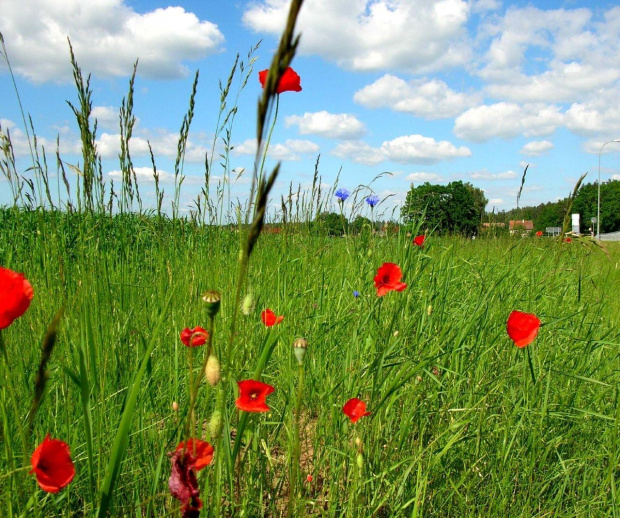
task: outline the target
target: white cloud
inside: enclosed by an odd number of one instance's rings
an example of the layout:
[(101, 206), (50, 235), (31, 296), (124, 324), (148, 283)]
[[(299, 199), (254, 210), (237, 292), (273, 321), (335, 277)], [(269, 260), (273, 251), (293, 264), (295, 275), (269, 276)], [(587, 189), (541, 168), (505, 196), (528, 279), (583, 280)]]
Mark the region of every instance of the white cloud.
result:
[(480, 73), (486, 79), (507, 83), (515, 73), (519, 73), (527, 62), (525, 54), (529, 49), (534, 48), (553, 53), (554, 49), (560, 51), (562, 60), (572, 60), (583, 57), (585, 50), (583, 46), (586, 42), (581, 39), (579, 47), (573, 43), (575, 37), (583, 34), (592, 14), (588, 9), (556, 10), (543, 10), (531, 6), (520, 9), (512, 7), (508, 9), (504, 17), (492, 19), (491, 28), (484, 28), (483, 32), (495, 35), (485, 56), (486, 65)]
[(609, 140), (610, 139), (593, 139), (589, 140), (584, 143), (583, 148), (587, 153), (598, 154), (599, 152), (602, 154), (618, 152), (620, 151), (620, 135), (618, 135), (618, 138)]
[(448, 141), (436, 141), (432, 138), (416, 135), (398, 137), (390, 141), (384, 141), (380, 148), (374, 148), (366, 143), (359, 141), (354, 141), (341, 143), (332, 151), (333, 155), (350, 159), (357, 163), (369, 165), (374, 165), (387, 160), (405, 164), (410, 163), (435, 163), (442, 160), (460, 157), (471, 157), (471, 151), (465, 147), (458, 148)]
[(342, 158), (346, 158), (350, 159), (354, 162), (366, 165), (375, 165), (385, 160), (383, 153), (379, 149), (373, 148), (368, 144), (360, 141), (347, 141), (338, 144), (335, 149), (331, 151), (331, 154)]
[(294, 115), (285, 117), (285, 127), (297, 125), (300, 134), (305, 135), (311, 134), (330, 138), (348, 140), (357, 139), (365, 134), (366, 129), (363, 123), (354, 116), (349, 114), (333, 114), (326, 111), (311, 113), (307, 112), (302, 116)]
[(585, 95), (598, 89), (611, 86), (620, 78), (620, 69), (601, 69), (597, 66), (592, 64), (581, 64), (577, 62), (564, 63), (560, 62), (554, 62), (551, 69), (537, 75), (528, 76), (524, 74), (510, 75), (510, 81), (505, 83), (497, 82), (488, 86), (485, 90), (489, 97), (520, 102), (569, 102), (581, 98)]
[(499, 100), (523, 102), (576, 102), (584, 100), (594, 92), (614, 86), (620, 77), (620, 35), (616, 22), (620, 9), (616, 8), (605, 11), (602, 22), (593, 22), (593, 12), (587, 8), (547, 10), (530, 6), (523, 8), (510, 7), (504, 16), (491, 18), (478, 29), (480, 40), (491, 39), (479, 75), (489, 83), (484, 89), (487, 95)]
[[(134, 171), (139, 183), (145, 181), (149, 181), (154, 182), (153, 169), (150, 167), (135, 167)], [(174, 174), (169, 173), (163, 170), (157, 169), (157, 173), (159, 177), (160, 182), (170, 183), (174, 181)], [(107, 173), (111, 178), (121, 178), (123, 173), (119, 170), (114, 170)]]
[(481, 95), (460, 93), (450, 89), (443, 81), (436, 79), (429, 80), (425, 79), (412, 80), (408, 82), (394, 75), (386, 74), (375, 82), (357, 91), (354, 95), (354, 100), (364, 106), (372, 108), (388, 108), (428, 119), (437, 119), (457, 116), (467, 108), (477, 105), (481, 100)]
[(293, 151), (297, 153), (304, 154), (314, 154), (318, 153), (320, 147), (314, 142), (307, 140), (289, 139), (285, 141), (285, 145)]
[[(148, 145), (149, 141), (155, 157), (162, 156), (169, 158), (176, 158), (178, 151), (178, 134), (165, 131), (160, 131), (154, 132), (142, 130), (137, 132), (129, 141), (129, 150), (132, 157), (150, 156)], [(97, 150), (101, 157), (105, 159), (118, 157), (120, 150), (120, 134), (103, 132), (96, 141)], [(206, 142), (202, 142), (203, 138), (197, 139), (190, 134), (190, 138), (186, 141), (185, 161), (193, 163), (204, 163), (205, 157), (207, 150)]]
[(109, 130), (118, 129), (119, 127), (119, 110), (116, 108), (108, 106), (94, 106), (91, 111), (91, 123), (94, 123), (95, 118), (97, 120), (98, 128), (104, 128)]
[(554, 147), (552, 142), (545, 140), (540, 141), (533, 141), (526, 144), (520, 151), (520, 153), (525, 155), (532, 156), (539, 156), (546, 153)]
[(423, 172), (415, 172), (406, 176), (406, 180), (412, 182), (416, 182), (420, 183), (427, 182), (441, 182), (445, 179), (440, 175), (435, 173)]
[[(284, 144), (278, 143), (271, 143), (268, 150), (268, 156), (274, 160), (291, 161), (296, 161), (301, 159), (301, 155), (308, 155), (317, 153), (319, 150), (319, 145), (307, 140), (287, 139)], [(237, 155), (255, 155), (256, 151), (256, 139), (250, 138), (241, 143), (234, 146), (233, 153)]]
[[(451, 66), (460, 66), (469, 59), (471, 52), (467, 42), (466, 25), (469, 13), (468, 3), (463, 0), (309, 0), (303, 5), (298, 23), (299, 32), (303, 34), (300, 46), (301, 53), (319, 55), (348, 69), (364, 71), (393, 69), (422, 73)], [(251, 3), (243, 16), (244, 23), (258, 32), (279, 35), (284, 26), (289, 4), (289, 0), (259, 0)]]
[(139, 58), (138, 74), (152, 78), (170, 78), (184, 76), (188, 71), (183, 61), (200, 59), (219, 50), (225, 38), (216, 25), (208, 21), (202, 21), (194, 14), (186, 11), (181, 7), (160, 8), (141, 14), (121, 0), (3, 0), (0, 15), (0, 23), (13, 69), (17, 73), (37, 82), (71, 80), (71, 73), (67, 37), (70, 38), (77, 61), (83, 70), (105, 77), (131, 75), (135, 60)]
[(468, 148), (463, 146), (458, 148), (448, 141), (436, 141), (432, 138), (419, 135), (410, 135), (408, 136), (402, 136), (382, 144), (381, 150), (387, 159), (402, 163), (433, 163), (441, 160), (459, 157), (467, 157), (471, 156), (471, 152)]
[(615, 138), (620, 135), (620, 104), (617, 99), (620, 99), (620, 88), (600, 93), (594, 96), (590, 100), (580, 103), (573, 103), (566, 113), (566, 125), (569, 129), (577, 134), (586, 136), (597, 135), (604, 135), (609, 136), (608, 140)]
[(454, 133), (460, 138), (478, 142), (484, 142), (495, 137), (510, 138), (522, 135), (527, 137), (549, 135), (559, 126), (563, 123), (564, 117), (559, 107), (553, 105), (537, 104), (519, 105), (515, 103), (500, 102), (495, 104), (481, 106), (469, 109), (455, 120)]
[(481, 12), (496, 10), (501, 7), (501, 1), (497, 0), (469, 0), (470, 11), (478, 13)]
[(493, 181), (498, 180), (513, 179), (517, 177), (517, 173), (511, 170), (503, 172), (497, 173), (492, 173), (485, 170), (473, 172), (469, 175), (473, 180)]

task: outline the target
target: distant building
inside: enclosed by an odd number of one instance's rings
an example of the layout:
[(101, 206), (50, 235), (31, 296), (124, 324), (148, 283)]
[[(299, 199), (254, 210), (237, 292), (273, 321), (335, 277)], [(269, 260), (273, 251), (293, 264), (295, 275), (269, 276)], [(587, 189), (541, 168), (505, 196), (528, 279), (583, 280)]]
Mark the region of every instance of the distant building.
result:
[(534, 224), (532, 220), (526, 220), (509, 220), (509, 228), (510, 234), (520, 233), (524, 235), (533, 230)]
[(483, 222), (482, 227), (484, 228), (482, 229), (499, 228), (505, 228), (505, 223), (503, 222)]

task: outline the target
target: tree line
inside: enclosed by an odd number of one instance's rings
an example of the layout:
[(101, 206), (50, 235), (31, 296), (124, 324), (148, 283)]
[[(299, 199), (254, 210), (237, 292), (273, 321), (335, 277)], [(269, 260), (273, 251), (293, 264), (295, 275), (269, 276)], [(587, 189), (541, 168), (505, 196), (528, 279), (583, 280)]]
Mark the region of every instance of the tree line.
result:
[[(421, 221), (423, 230), (431, 231), (437, 235), (457, 234), (469, 237), (481, 234), (490, 228), (496, 233), (509, 232), (509, 221), (514, 220), (531, 220), (534, 225), (532, 232), (543, 231), (550, 227), (562, 227), (570, 202), (569, 197), (532, 206), (526, 206), (503, 211), (487, 210), (488, 201), (484, 195), (484, 191), (468, 182), (456, 181), (444, 185), (425, 183), (410, 188), (400, 212), (401, 221), (407, 229), (411, 223)], [(365, 231), (395, 231), (398, 223), (387, 221), (373, 221), (360, 215), (350, 222), (344, 215), (332, 212), (323, 212), (315, 219), (313, 227), (316, 232), (325, 233), (330, 235), (359, 234)], [(610, 180), (601, 184), (601, 204), (600, 213), (601, 233), (620, 231), (620, 180)], [(571, 212), (580, 214), (580, 233), (589, 233), (592, 226), (592, 218), (597, 217), (598, 197), (598, 186), (597, 181), (581, 185), (572, 202)]]

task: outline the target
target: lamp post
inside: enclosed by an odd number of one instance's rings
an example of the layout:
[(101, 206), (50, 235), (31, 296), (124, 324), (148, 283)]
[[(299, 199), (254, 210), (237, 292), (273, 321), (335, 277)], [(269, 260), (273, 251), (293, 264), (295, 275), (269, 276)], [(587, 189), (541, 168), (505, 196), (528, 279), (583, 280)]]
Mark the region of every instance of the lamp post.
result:
[(597, 238), (600, 242), (600, 215), (601, 193), (601, 154), (603, 149), (607, 144), (616, 142), (620, 142), (620, 139), (614, 139), (616, 140), (611, 140), (604, 143), (601, 147), (598, 154), (598, 194), (597, 217)]

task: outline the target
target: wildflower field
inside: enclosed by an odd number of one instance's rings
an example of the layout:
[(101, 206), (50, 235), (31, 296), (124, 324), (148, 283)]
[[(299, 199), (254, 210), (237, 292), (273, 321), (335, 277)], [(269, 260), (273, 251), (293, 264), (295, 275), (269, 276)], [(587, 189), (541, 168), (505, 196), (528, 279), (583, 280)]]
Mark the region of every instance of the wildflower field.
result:
[[(331, 239), (300, 232), (262, 236), (255, 248), (244, 294), (251, 294), (242, 307), (234, 307), (239, 233), (138, 217), (117, 218), (6, 210), (1, 212), (0, 248), (3, 265), (25, 273), (35, 293), (28, 310), (1, 333), (7, 351), (3, 363), (0, 505), (5, 516), (90, 516), (98, 513), (113, 456), (125, 448), (116, 470), (109, 510), (112, 516), (175, 516), (180, 503), (170, 495), (171, 455), (184, 438), (192, 382), (200, 377), (207, 345), (185, 346), (181, 332), (199, 326), (208, 329), (213, 354), (221, 360), (223, 377), (214, 387), (203, 380), (196, 395), (191, 437), (209, 442), (215, 449), (213, 460), (196, 474), (204, 515), (279, 516), (288, 512), (292, 476), (296, 476), (295, 515), (370, 516), (613, 516), (616, 509), (615, 477), (618, 473), (619, 309), (615, 287), (620, 286), (619, 249), (610, 249), (608, 255), (579, 243), (561, 244), (554, 240), (501, 240), (427, 239), (422, 248), (403, 236)], [(57, 494), (38, 490), (30, 456), (48, 434), (69, 444), (76, 477)], [(63, 305), (55, 346), (46, 367), (48, 381), (34, 420), (29, 420), (45, 330)], [(534, 341), (518, 349), (507, 333), (506, 321), (514, 309), (535, 314), (543, 322)], [(240, 381), (255, 379), (273, 387), (262, 413), (237, 409)], [(406, 288), (378, 297), (374, 278), (384, 261), (400, 265)], [(216, 287), (222, 302), (212, 326), (201, 294)], [(355, 417), (346, 416), (343, 407), (355, 397), (366, 405)], [(293, 345), (302, 336), (307, 342), (306, 356), (298, 364)], [(268, 327), (260, 314), (269, 307), (282, 321)], [(230, 343), (230, 323), (238, 308), (238, 321)], [(220, 423), (212, 423), (222, 397)]]
[[(299, 91), (301, 79), (290, 66), (298, 42), (292, 34), (301, 1), (292, 1), (288, 24), (270, 69), (256, 74), (264, 90), (257, 111), (257, 154), (247, 206), (224, 204), (225, 184), (210, 201), (208, 161), (203, 202), (187, 218), (179, 214), (183, 153), (193, 114), (193, 95), (180, 133), (171, 216), (163, 210), (156, 170), (156, 208), (144, 211), (130, 155), (133, 84), (119, 116), (123, 130), (120, 191), (113, 197), (103, 179), (89, 120), (90, 89), (71, 55), (80, 103), (72, 106), (83, 137), (83, 160), (73, 195), (64, 170), (59, 171), (68, 192), (54, 204), (46, 162), (33, 141), (33, 169), (21, 175), (16, 169), (9, 136), (3, 136), (1, 168), (14, 194), (14, 206), (0, 208), (0, 517), (63, 517), (378, 516), (616, 517), (620, 512), (615, 476), (619, 475), (620, 377), (620, 248), (615, 242), (602, 246), (589, 239), (439, 237), (419, 218), (390, 233), (363, 231), (334, 239), (312, 223), (328, 204), (340, 207), (365, 191), (337, 186), (322, 194), (316, 172), (312, 189), (282, 202), (282, 220), (265, 228), (265, 216), (279, 168), (267, 172), (264, 161), (281, 94)], [(360, 198), (372, 212), (381, 200), (370, 191)], [(223, 119), (226, 109), (229, 82), (222, 90)]]

